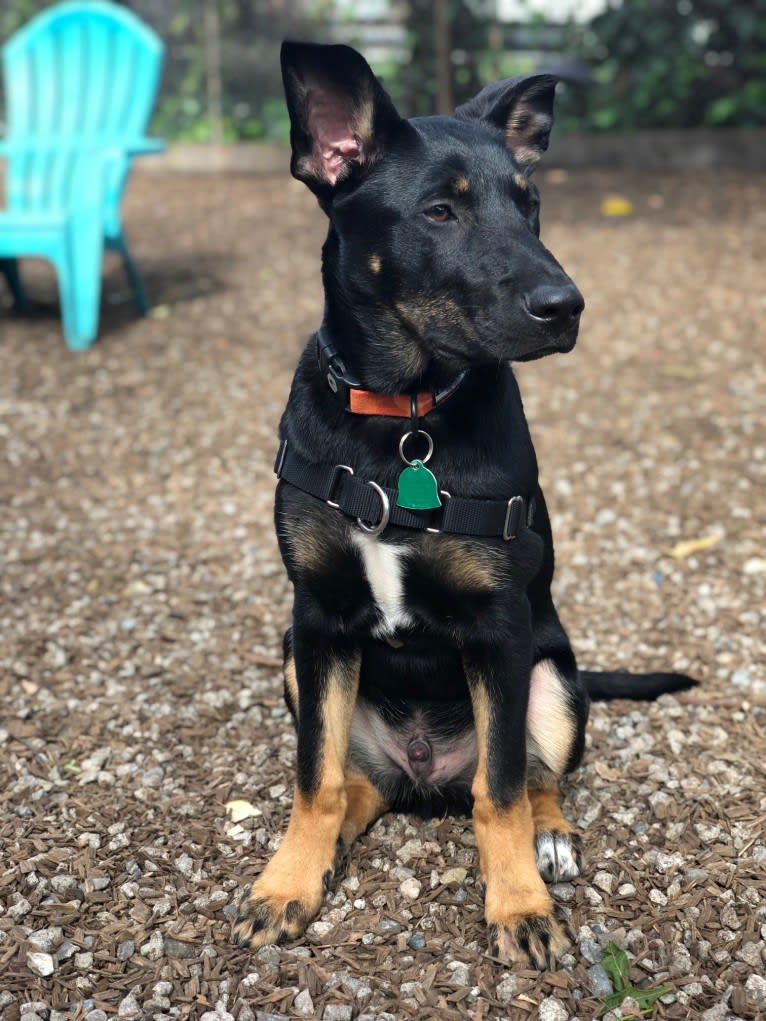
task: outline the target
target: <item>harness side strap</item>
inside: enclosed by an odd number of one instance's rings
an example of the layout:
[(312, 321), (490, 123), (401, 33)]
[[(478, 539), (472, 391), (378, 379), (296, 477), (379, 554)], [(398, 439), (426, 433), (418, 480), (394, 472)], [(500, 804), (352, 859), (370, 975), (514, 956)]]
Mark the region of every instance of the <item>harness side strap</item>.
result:
[(389, 524), (415, 529), (485, 537), (498, 537), (507, 541), (516, 538), (522, 528), (531, 527), (534, 517), (534, 497), (513, 496), (506, 500), (483, 500), (454, 497), (442, 491), (443, 506), (434, 510), (416, 512), (396, 505), (397, 490), (376, 485), (354, 474), (351, 466), (340, 465), (330, 466), (309, 462), (291, 450), (285, 439), (280, 446), (274, 469), (277, 477), (349, 516), (374, 525), (381, 520), (383, 510), (381, 492), (388, 500)]

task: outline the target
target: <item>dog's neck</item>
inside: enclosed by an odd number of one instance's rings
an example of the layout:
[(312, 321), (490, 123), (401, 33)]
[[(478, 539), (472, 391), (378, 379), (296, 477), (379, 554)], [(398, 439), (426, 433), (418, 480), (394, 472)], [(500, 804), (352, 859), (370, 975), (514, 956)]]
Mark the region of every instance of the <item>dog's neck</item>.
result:
[(322, 331), (344, 365), (348, 376), (362, 389), (385, 395), (407, 395), (419, 392), (438, 393), (449, 386), (468, 366), (437, 358), (402, 308), (395, 302), (388, 303), (350, 283), (339, 268), (338, 236), (332, 226), (322, 252), (325, 296), (325, 307)]
[(321, 376), (344, 409), (354, 414), (404, 418), (410, 418), (414, 422), (448, 400), (458, 389), (466, 377), (468, 370), (462, 370), (447, 385), (438, 389), (418, 389), (399, 394), (380, 393), (364, 388), (331, 341), (325, 323), (316, 334), (317, 362)]

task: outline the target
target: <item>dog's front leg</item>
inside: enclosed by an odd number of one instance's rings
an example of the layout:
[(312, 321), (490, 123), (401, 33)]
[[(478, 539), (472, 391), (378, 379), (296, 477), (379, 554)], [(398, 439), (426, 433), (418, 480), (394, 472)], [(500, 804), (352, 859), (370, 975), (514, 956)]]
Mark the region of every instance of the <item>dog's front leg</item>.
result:
[(333, 876), (339, 835), (347, 807), (344, 772), (352, 716), (358, 687), (360, 656), (357, 647), (344, 640), (332, 640), (293, 626), (293, 659), (286, 662), (288, 674), (293, 670), (298, 701), (297, 726), (298, 737), (297, 780), (290, 821), (283, 842), (255, 884), (243, 905), (233, 933), (237, 941), (254, 947), (299, 937), (318, 911)]
[(574, 939), (552, 901), (538, 871), (535, 857), (533, 816), (526, 785), (526, 748), (525, 733), (531, 660), (529, 645), (524, 639), (466, 650), (464, 661), (472, 699), (478, 746), (478, 765), (472, 789), (474, 800), (473, 816), (480, 864), (486, 882), (485, 911), (492, 954), (508, 960), (539, 968), (550, 967), (556, 956), (566, 951)]

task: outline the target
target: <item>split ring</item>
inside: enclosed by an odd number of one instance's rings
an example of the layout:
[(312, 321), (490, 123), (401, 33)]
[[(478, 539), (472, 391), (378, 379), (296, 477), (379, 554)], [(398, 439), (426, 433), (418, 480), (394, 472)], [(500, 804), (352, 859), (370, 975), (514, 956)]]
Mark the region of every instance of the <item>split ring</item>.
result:
[(405, 464), (412, 465), (413, 461), (408, 460), (404, 452), (404, 448), (407, 440), (411, 437), (415, 436), (420, 437), (424, 437), (428, 445), (426, 455), (420, 459), (422, 464), (426, 464), (430, 459), (433, 453), (434, 447), (433, 441), (430, 435), (423, 430), (418, 430), (417, 433), (410, 431), (406, 432), (401, 438), (399, 445), (399, 455)]

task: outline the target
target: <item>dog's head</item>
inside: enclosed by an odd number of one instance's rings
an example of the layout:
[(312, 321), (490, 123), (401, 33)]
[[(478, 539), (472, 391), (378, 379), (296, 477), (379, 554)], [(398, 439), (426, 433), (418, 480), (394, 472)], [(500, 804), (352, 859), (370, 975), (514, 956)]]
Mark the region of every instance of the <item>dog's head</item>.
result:
[(575, 343), (583, 302), (579, 291), (539, 240), (539, 195), (530, 175), (549, 142), (556, 79), (542, 74), (490, 84), (450, 117), (403, 119), (361, 55), (345, 45), (283, 44), (282, 68), (291, 123), (292, 173), (312, 189), (331, 221), (324, 268), (328, 300), (337, 304), (336, 317), (363, 332), (370, 347), (400, 365), (400, 384), (425, 372), (430, 364), (456, 368), (502, 360), (526, 360), (557, 351), (569, 351)]

